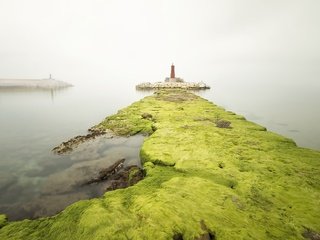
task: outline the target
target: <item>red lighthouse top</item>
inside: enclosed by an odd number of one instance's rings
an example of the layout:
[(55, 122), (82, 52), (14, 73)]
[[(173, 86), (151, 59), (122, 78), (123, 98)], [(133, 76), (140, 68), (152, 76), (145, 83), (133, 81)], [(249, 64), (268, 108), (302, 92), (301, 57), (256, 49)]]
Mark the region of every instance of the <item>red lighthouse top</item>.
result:
[(171, 71), (170, 78), (175, 78), (175, 67), (172, 63), (171, 67)]

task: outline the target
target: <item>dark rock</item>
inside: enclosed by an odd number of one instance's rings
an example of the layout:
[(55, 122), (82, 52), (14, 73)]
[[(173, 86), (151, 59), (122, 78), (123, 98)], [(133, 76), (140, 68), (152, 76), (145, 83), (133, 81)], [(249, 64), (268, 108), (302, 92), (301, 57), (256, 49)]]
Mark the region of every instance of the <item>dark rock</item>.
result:
[[(199, 236), (193, 239), (196, 240), (215, 240), (216, 238), (214, 233), (213, 233), (209, 230), (208, 229), (203, 220), (200, 222), (201, 228), (204, 232), (204, 233)], [(181, 233), (175, 233), (173, 236), (173, 240), (183, 240), (183, 234)]]
[(130, 186), (134, 185), (138, 182), (144, 178), (145, 174), (143, 170), (135, 166), (132, 166), (129, 171), (128, 180), (129, 187)]
[(216, 121), (216, 126), (219, 128), (230, 128), (230, 126), (231, 122), (224, 120), (220, 120)]
[(59, 146), (53, 148), (52, 151), (57, 154), (61, 154), (65, 153), (70, 152), (76, 147), (80, 144), (84, 142), (89, 140), (94, 139), (99, 136), (106, 134), (106, 131), (104, 130), (91, 128), (91, 129), (87, 130), (89, 131), (89, 134), (82, 136), (80, 136), (80, 135), (73, 138), (72, 138), (66, 142), (62, 142)]
[(110, 186), (106, 189), (106, 191), (110, 191), (114, 190), (128, 187), (128, 186), (127, 182), (120, 180), (115, 180), (113, 181), (112, 181)]
[(115, 163), (111, 166), (107, 168), (100, 171), (97, 177), (93, 178), (84, 184), (85, 185), (109, 180), (110, 181), (110, 185), (106, 188), (106, 191), (109, 191), (117, 189), (124, 188), (131, 186), (135, 184), (144, 178), (145, 174), (143, 170), (137, 166), (133, 165), (134, 166), (129, 166), (124, 168), (124, 163), (125, 159), (120, 159)]
[(117, 190), (115, 189), (125, 188), (131, 186), (135, 184), (144, 178), (145, 175), (143, 170), (139, 168), (136, 166), (131, 166), (127, 167), (122, 171), (112, 177), (112, 180), (110, 186), (106, 188), (106, 191)]
[(308, 228), (305, 228), (305, 230), (302, 234), (303, 237), (307, 239), (314, 240), (320, 240), (320, 233), (318, 233)]
[(216, 238), (215, 239), (215, 235), (214, 233), (209, 231), (203, 220), (202, 219), (200, 223), (201, 227), (201, 228), (205, 233), (202, 234), (198, 237), (194, 239), (196, 240), (215, 240)]
[(100, 171), (99, 172), (98, 176), (92, 179), (85, 184), (89, 184), (106, 180), (112, 176), (116, 174), (123, 168), (125, 159), (121, 159), (119, 160), (109, 167)]
[(175, 235), (174, 233), (173, 240), (183, 240), (183, 235), (180, 233), (176, 233)]
[(222, 162), (221, 161), (218, 165), (219, 168), (223, 169), (225, 166), (226, 165)]
[(141, 116), (143, 119), (147, 119), (150, 120), (154, 117), (149, 113), (145, 113), (141, 114)]
[(157, 129), (158, 128), (154, 125), (152, 125), (151, 128), (154, 133)]

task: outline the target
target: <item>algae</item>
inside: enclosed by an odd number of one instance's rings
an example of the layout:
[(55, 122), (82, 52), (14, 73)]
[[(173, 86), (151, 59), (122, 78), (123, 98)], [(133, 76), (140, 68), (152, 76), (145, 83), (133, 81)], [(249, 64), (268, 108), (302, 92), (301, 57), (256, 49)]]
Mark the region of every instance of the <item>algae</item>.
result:
[(7, 219), (6, 215), (2, 214), (0, 214), (0, 228), (1, 228), (7, 224)]
[[(303, 239), (318, 235), (320, 231), (320, 152), (308, 149), (300, 148), (291, 140), (268, 131), (263, 127), (246, 120), (241, 116), (225, 110), (208, 101), (186, 91), (174, 90), (162, 90), (133, 104), (95, 126), (96, 129), (112, 129), (116, 134), (127, 135), (143, 133), (148, 135), (141, 149), (141, 157), (143, 161), (146, 175), (144, 179), (131, 187), (105, 193), (103, 197), (74, 203), (57, 215), (49, 218), (11, 222), (0, 229), (0, 239), (202, 239), (204, 235), (209, 239)], [(232, 128), (218, 128), (215, 123), (216, 116), (232, 124)]]

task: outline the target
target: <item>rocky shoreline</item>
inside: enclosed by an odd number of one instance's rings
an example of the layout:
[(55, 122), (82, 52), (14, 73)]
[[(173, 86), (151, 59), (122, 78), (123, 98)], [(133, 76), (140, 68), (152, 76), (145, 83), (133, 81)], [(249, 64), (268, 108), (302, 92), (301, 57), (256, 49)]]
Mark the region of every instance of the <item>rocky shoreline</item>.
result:
[[(136, 165), (125, 166), (125, 158), (120, 159), (110, 166), (109, 167), (100, 169), (100, 171), (88, 181), (87, 181), (82, 184), (83, 186), (92, 184), (96, 183), (107, 182), (108, 180), (107, 188), (106, 186), (105, 191), (110, 191), (131, 186), (135, 184), (139, 181), (143, 179), (144, 175), (144, 170)], [(107, 135), (107, 138), (112, 138), (115, 136), (113, 132), (109, 130), (92, 127), (93, 128), (88, 129), (89, 133), (86, 135), (80, 135), (70, 139), (67, 141), (62, 143), (56, 147), (51, 150), (55, 153), (59, 155), (71, 152), (81, 144), (94, 139), (103, 135)]]
[(101, 182), (109, 180), (111, 182), (105, 190), (106, 191), (110, 191), (131, 186), (142, 180), (144, 176), (144, 170), (135, 165), (133, 165), (125, 167), (124, 166), (125, 159), (120, 159), (112, 165), (110, 167), (103, 169), (100, 170), (98, 175), (87, 182), (83, 185), (87, 185)]
[[(105, 189), (105, 191), (109, 191), (114, 190), (121, 188), (125, 188), (133, 185), (139, 181), (144, 177), (143, 169), (135, 165), (124, 166), (125, 160), (124, 158), (117, 161), (109, 167), (101, 169), (96, 176), (92, 177), (89, 181), (87, 181), (81, 185), (89, 185), (94, 183), (98, 183), (102, 182), (109, 181), (108, 185)], [(103, 135), (107, 135), (108, 134), (107, 138), (113, 138), (114, 134), (112, 131), (104, 130), (93, 127), (87, 130), (90, 132), (86, 135), (80, 135), (70, 139), (67, 141), (62, 143), (56, 147), (51, 150), (55, 153), (60, 155), (71, 152), (77, 147), (81, 144), (94, 139)]]
[(89, 133), (86, 135), (79, 135), (68, 140), (69, 141), (63, 142), (59, 145), (53, 148), (52, 151), (56, 154), (62, 154), (70, 152), (80, 144), (90, 140), (94, 139), (99, 136), (105, 135), (105, 134), (109, 133), (109, 138), (113, 138), (113, 135), (111, 131), (104, 130), (92, 128), (88, 129)]
[(199, 90), (210, 89), (210, 86), (202, 82), (197, 83), (189, 82), (158, 82), (154, 83), (147, 82), (143, 83), (136, 85), (136, 89), (138, 90), (159, 89), (180, 89), (195, 90)]

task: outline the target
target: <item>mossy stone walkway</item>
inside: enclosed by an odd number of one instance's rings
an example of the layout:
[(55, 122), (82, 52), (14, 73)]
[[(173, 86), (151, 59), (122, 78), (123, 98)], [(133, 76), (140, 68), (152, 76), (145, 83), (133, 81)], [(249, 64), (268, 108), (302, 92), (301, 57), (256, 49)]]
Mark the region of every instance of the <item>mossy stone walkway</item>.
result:
[[(129, 188), (108, 192), (101, 198), (80, 201), (72, 205), (54, 217), (8, 223), (0, 229), (0, 239), (84, 239), (252, 239), (315, 239), (320, 231), (320, 152), (297, 147), (294, 142), (277, 134), (268, 131), (263, 127), (245, 120), (243, 117), (227, 111), (206, 100), (186, 91), (164, 90), (141, 100), (105, 119), (95, 128), (108, 128), (120, 135), (133, 135), (139, 133), (150, 134), (142, 146), (141, 155), (147, 175), (144, 180)], [(215, 123), (222, 120), (231, 123), (230, 128), (218, 128)], [(5, 224), (0, 215), (0, 227)]]

